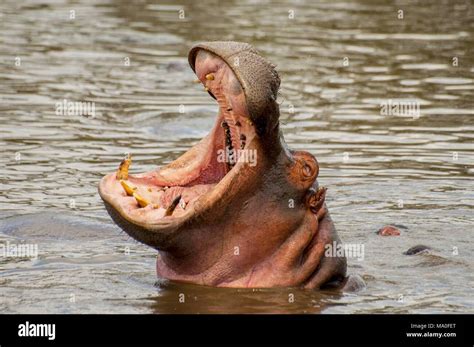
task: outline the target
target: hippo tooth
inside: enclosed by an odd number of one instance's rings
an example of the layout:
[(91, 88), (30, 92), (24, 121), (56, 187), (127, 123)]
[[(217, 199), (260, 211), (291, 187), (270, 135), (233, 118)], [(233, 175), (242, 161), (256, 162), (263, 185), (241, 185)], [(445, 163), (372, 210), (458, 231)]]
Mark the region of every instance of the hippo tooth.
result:
[(202, 82), (198, 79), (196, 79), (192, 81), (194, 82), (192, 83), (198, 83)]
[(214, 80), (214, 74), (210, 73), (205, 76), (206, 80)]
[(138, 189), (136, 188), (138, 187), (133, 187), (129, 185), (126, 181), (122, 180), (120, 180), (120, 184), (121, 184), (125, 191), (128, 196), (132, 196), (134, 194), (134, 190)]
[(139, 206), (142, 207), (142, 208), (147, 206), (148, 204), (149, 206), (149, 202), (142, 197), (137, 193), (135, 193), (137, 192), (133, 193), (133, 196), (136, 200)]
[(129, 153), (126, 158), (122, 160), (122, 161), (119, 166), (119, 168), (117, 172), (116, 178), (120, 180), (124, 179), (128, 179), (128, 171), (132, 161), (131, 155)]
[(174, 198), (174, 199), (171, 203), (166, 210), (165, 215), (166, 216), (171, 216), (173, 213), (178, 204), (181, 199), (181, 194)]

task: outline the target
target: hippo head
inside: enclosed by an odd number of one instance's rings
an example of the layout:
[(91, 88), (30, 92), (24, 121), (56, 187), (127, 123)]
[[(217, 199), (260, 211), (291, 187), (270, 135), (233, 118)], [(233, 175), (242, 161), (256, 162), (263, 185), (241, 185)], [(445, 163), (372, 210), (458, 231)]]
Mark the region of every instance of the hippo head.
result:
[(229, 287), (260, 287), (295, 286), (315, 288), (344, 281), (346, 269), (346, 257), (327, 257), (327, 245), (334, 247), (340, 242), (326, 208), (325, 201), (326, 189), (318, 186), (317, 179), (319, 168), (316, 159), (308, 152), (288, 150), (279, 127), (279, 107), (276, 100), (280, 79), (273, 65), (269, 63), (249, 44), (236, 42), (209, 42), (195, 45), (189, 53), (189, 63), (207, 92), (217, 101), (219, 108), (216, 122), (209, 134), (175, 161), (154, 171), (135, 175), (128, 174), (129, 157), (123, 161), (119, 170), (104, 177), (100, 183), (99, 192), (112, 219), (133, 238), (158, 250), (157, 269), (158, 275), (169, 279), (207, 285)]

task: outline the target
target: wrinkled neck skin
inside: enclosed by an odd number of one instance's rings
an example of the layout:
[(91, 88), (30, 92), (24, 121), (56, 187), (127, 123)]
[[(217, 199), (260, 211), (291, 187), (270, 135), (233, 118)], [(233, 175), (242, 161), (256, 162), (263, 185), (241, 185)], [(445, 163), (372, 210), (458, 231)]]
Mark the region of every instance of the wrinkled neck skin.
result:
[[(345, 274), (345, 258), (327, 260), (324, 256), (324, 245), (338, 239), (324, 203), (324, 194), (316, 196), (319, 188), (316, 179), (318, 171), (317, 163), (310, 153), (289, 151), (277, 124), (268, 127), (264, 136), (256, 136), (249, 145), (248, 149), (257, 151), (257, 165), (253, 167), (246, 162), (230, 187), (236, 187), (235, 191), (228, 191), (210, 212), (199, 215), (202, 223), (189, 223), (189, 227), (176, 234), (168, 248), (160, 251), (157, 261), (157, 272), (160, 277), (211, 286), (246, 287), (301, 286), (315, 288), (331, 280), (342, 280)], [(334, 272), (334, 261), (340, 262), (339, 271)], [(317, 211), (310, 209), (310, 203)]]

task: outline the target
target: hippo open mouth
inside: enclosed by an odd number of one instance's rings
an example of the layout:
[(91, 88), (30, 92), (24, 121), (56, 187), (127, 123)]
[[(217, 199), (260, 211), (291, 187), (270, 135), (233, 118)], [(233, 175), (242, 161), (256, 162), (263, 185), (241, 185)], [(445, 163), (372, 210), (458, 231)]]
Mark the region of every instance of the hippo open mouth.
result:
[[(219, 57), (207, 51), (201, 50), (196, 53), (194, 69), (206, 91), (218, 101), (219, 109), (215, 125), (209, 134), (182, 156), (160, 170), (136, 175), (128, 175), (128, 168), (131, 163), (131, 157), (125, 158), (118, 171), (105, 177), (101, 182), (99, 189), (100, 195), (109, 206), (119, 213), (118, 217), (126, 220), (116, 220), (119, 224), (129, 222), (147, 229), (147, 233), (155, 228), (175, 226), (184, 222), (196, 214), (201, 202), (209, 204), (212, 200), (219, 200), (221, 195), (229, 191), (229, 186), (244, 164), (256, 167), (257, 154), (252, 142), (256, 134), (254, 125), (248, 114), (243, 90), (239, 81), (230, 67)], [(142, 238), (139, 234), (133, 234), (138, 240), (158, 249), (157, 244), (147, 236)]]
[(113, 220), (135, 239), (160, 251), (157, 263), (157, 274), (166, 278), (208, 285), (242, 287), (264, 287), (298, 285), (315, 288), (332, 281), (340, 281), (344, 278), (346, 266), (345, 258), (330, 259), (324, 256), (324, 246), (339, 241), (325, 206), (324, 199), (326, 190), (318, 186), (316, 179), (319, 169), (318, 163), (312, 155), (306, 152), (288, 150), (279, 128), (279, 111), (276, 98), (280, 80), (273, 66), (263, 58), (249, 44), (233, 42), (212, 42), (195, 46), (189, 53), (189, 63), (207, 92), (217, 101), (219, 109), (215, 125), (207, 136), (180, 157), (163, 168), (142, 174), (132, 175), (127, 172), (132, 158), (125, 158), (118, 171), (105, 176), (100, 182), (99, 192)]

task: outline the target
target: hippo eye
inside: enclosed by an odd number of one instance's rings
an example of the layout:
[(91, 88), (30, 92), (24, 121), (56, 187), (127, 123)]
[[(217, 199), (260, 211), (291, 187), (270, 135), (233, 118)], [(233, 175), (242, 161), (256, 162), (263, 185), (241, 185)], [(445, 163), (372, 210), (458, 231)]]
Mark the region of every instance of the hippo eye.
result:
[(303, 174), (308, 177), (312, 176), (313, 172), (312, 168), (311, 167), (311, 166), (306, 163), (304, 163), (303, 166)]
[(314, 179), (318, 172), (318, 168), (317, 163), (309, 158), (304, 158), (300, 157), (299, 159), (298, 157), (299, 167), (299, 173), (302, 180), (310, 180)]

